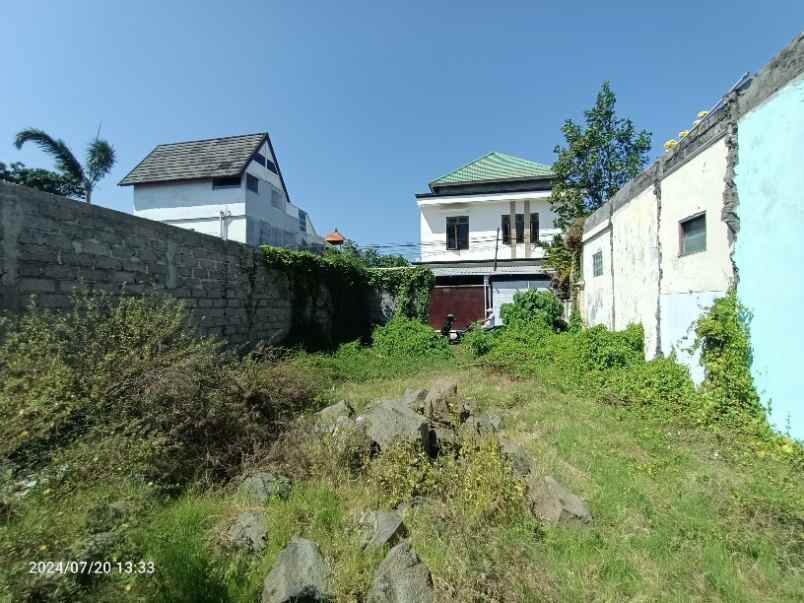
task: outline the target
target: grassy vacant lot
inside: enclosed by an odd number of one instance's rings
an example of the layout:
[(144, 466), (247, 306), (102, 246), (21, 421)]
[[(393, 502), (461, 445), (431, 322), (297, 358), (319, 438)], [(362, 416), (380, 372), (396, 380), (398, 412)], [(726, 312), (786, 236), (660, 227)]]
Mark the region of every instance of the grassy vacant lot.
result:
[[(399, 323), (375, 335), (374, 349), (349, 344), (334, 354), (233, 357), (183, 335), (181, 310), (161, 307), (165, 320), (154, 333), (144, 331), (142, 316), (151, 316), (135, 304), (105, 320), (98, 315), (93, 325), (44, 315), (26, 326), (7, 327), (0, 352), (3, 480), (0, 510), (0, 600), (56, 600), (255, 601), (278, 552), (295, 535), (315, 540), (333, 568), (338, 601), (363, 601), (385, 550), (362, 552), (356, 526), (359, 511), (392, 507), (398, 500), (421, 493), (427, 500), (405, 518), (413, 546), (433, 573), (437, 601), (796, 601), (804, 598), (804, 486), (798, 444), (731, 423), (715, 425), (690, 412), (665, 385), (677, 377), (674, 368), (624, 362), (586, 377), (566, 354), (586, 339), (545, 340), (541, 350), (556, 347), (551, 357), (529, 357), (530, 336), (490, 343), (492, 351), (443, 346), (409, 324)], [(433, 463), (403, 448), (371, 459), (356, 450), (345, 453), (312, 431), (302, 416), (336, 400), (350, 399), (359, 409), (377, 399), (399, 397), (407, 387), (424, 387), (441, 375), (458, 380), (461, 395), (502, 416), (504, 434), (529, 450), (539, 473), (551, 474), (588, 502), (595, 521), (587, 527), (540, 525), (522, 505), (520, 485), (492, 446), (467, 452), (462, 460)], [(29, 575), (27, 561), (84, 558), (154, 560), (156, 574), (83, 578)], [(258, 466), (281, 472), (294, 480), (291, 496), (256, 507), (235, 493), (239, 475)], [(266, 514), (268, 528), (267, 547), (260, 555), (227, 549), (222, 536), (233, 517), (246, 508)], [(672, 407), (627, 403), (625, 380), (637, 373), (655, 385), (655, 400), (674, 401)], [(65, 345), (76, 329), (88, 329), (79, 359)], [(98, 348), (92, 331), (104, 338), (115, 332), (119, 343)], [(125, 393), (114, 385), (128, 383)]]

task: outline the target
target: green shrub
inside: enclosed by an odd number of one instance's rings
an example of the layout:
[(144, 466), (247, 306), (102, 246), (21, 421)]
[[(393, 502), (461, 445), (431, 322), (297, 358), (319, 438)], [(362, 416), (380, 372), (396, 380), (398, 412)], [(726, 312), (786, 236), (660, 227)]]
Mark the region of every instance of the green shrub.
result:
[(534, 289), (515, 293), (511, 304), (504, 304), (501, 309), (501, 318), (506, 325), (522, 322), (530, 322), (538, 318), (542, 319), (552, 328), (556, 329), (562, 326), (562, 320), (563, 308), (561, 303), (555, 295), (550, 291)]
[(100, 479), (104, 472), (122, 466), (132, 473), (167, 484), (183, 484), (201, 475), (224, 479), (239, 466), (243, 454), (249, 453), (256, 442), (269, 441), (282, 419), (299, 411), (321, 388), (313, 376), (281, 363), (269, 363), (248, 359), (240, 365), (215, 340), (197, 336), (184, 305), (172, 299), (155, 297), (125, 297), (116, 299), (104, 294), (77, 293), (71, 312), (57, 313), (35, 308), (4, 323), (0, 348), (0, 454), (19, 467), (33, 468), (77, 454), (93, 455), (92, 448), (107, 455), (92, 478)]
[(474, 357), (479, 357), (484, 355), (491, 351), (494, 341), (494, 336), (492, 332), (482, 330), (480, 323), (474, 323), (467, 332), (463, 336), (463, 343)]
[(431, 327), (416, 320), (397, 315), (385, 325), (376, 327), (373, 332), (373, 349), (385, 357), (401, 358), (447, 357), (450, 353), (447, 340)]
[(706, 372), (704, 389), (710, 402), (712, 420), (740, 420), (747, 418), (752, 420), (764, 416), (764, 411), (752, 380), (750, 369), (752, 362), (749, 327), (750, 313), (739, 302), (733, 289), (728, 295), (715, 301), (708, 313), (700, 318), (696, 325), (696, 346), (700, 347), (702, 363)]
[(577, 335), (577, 342), (584, 368), (591, 370), (602, 370), (625, 367), (642, 362), (644, 358), (644, 332), (641, 325), (629, 325), (625, 331), (610, 331), (602, 325), (598, 325), (591, 328), (583, 330)]
[(423, 495), (428, 493), (433, 489), (434, 466), (431, 460), (421, 447), (409, 442), (399, 442), (386, 449), (368, 466), (368, 481), (381, 493), (385, 503), (390, 507), (394, 507), (416, 495)]
[(677, 363), (675, 358), (658, 358), (643, 364), (634, 364), (628, 367), (612, 371), (605, 376), (598, 396), (608, 402), (648, 406), (673, 413), (687, 412), (695, 399), (696, 393), (687, 368)]

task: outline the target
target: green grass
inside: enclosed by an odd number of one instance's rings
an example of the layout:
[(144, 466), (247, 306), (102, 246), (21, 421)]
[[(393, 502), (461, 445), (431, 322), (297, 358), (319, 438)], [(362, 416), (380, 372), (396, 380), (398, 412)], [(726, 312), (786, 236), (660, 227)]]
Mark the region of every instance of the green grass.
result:
[[(402, 497), (421, 491), (428, 499), (405, 519), (415, 549), (432, 571), (437, 601), (796, 601), (804, 598), (804, 487), (800, 449), (788, 439), (763, 437), (762, 431), (701, 424), (694, 409), (685, 414), (693, 394), (671, 360), (646, 365), (630, 351), (639, 347), (625, 336), (598, 332), (579, 336), (590, 340), (591, 360), (605, 367), (584, 380), (575, 338), (537, 334), (550, 344), (536, 349), (526, 334), (495, 343), (489, 356), (477, 360), (464, 348), (437, 346), (417, 332), (416, 349), (435, 348), (434, 354), (393, 354), (352, 344), (332, 354), (293, 353), (278, 359), (221, 357), (212, 347), (181, 340), (181, 354), (198, 374), (214, 367), (214, 385), (202, 390), (162, 368), (161, 344), (153, 346), (155, 356), (143, 359), (135, 346), (119, 344), (105, 369), (67, 354), (55, 355), (56, 365), (44, 361), (32, 337), (21, 337), (0, 356), (0, 371), (15, 376), (4, 387), (4, 456), (11, 454), (39, 483), (22, 497), (14, 477), (0, 467), (0, 601), (255, 601), (279, 552), (295, 536), (315, 540), (333, 569), (333, 587), (340, 602), (364, 601), (375, 572), (387, 549), (364, 551), (357, 521), (361, 511), (391, 507)], [(582, 527), (540, 525), (523, 506), (522, 488), (493, 445), (462, 448), (462, 457), (422, 465), (413, 451), (401, 449), (372, 459), (359, 447), (344, 453), (304, 423), (288, 420), (344, 398), (361, 410), (373, 400), (397, 397), (407, 388), (425, 387), (439, 376), (458, 380), (461, 395), (502, 417), (505, 435), (530, 451), (538, 475), (551, 474), (589, 502), (595, 522)], [(91, 578), (30, 576), (25, 561), (85, 558), (90, 555), (101, 559), (154, 561), (155, 575), (114, 575)], [(290, 497), (257, 506), (237, 495), (235, 475), (254, 466), (267, 467), (294, 480)], [(241, 510), (263, 512), (269, 529), (265, 551), (255, 554), (227, 549), (223, 533)], [(147, 435), (126, 427), (140, 400), (112, 388), (122, 368), (142, 367), (137, 387), (148, 396), (148, 407), (175, 411), (172, 423), (139, 422), (151, 430)], [(155, 459), (174, 467), (181, 484), (162, 481), (151, 468)], [(183, 469), (207, 462), (215, 453), (222, 470), (188, 474)], [(34, 325), (43, 345), (51, 340), (46, 316)], [(29, 438), (35, 427), (48, 455), (37, 456)], [(394, 330), (391, 347), (404, 344), (404, 329)], [(73, 431), (54, 430), (54, 421), (77, 426)], [(106, 404), (109, 390), (127, 407)], [(201, 409), (217, 422), (205, 428)], [(87, 409), (85, 414), (65, 414), (63, 409)], [(48, 411), (56, 391), (61, 404)]]

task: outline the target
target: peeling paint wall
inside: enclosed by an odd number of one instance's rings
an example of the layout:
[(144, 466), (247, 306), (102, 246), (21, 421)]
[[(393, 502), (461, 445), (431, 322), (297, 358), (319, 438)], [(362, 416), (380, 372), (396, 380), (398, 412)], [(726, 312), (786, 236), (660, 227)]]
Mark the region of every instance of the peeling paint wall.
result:
[(754, 358), (751, 374), (763, 400), (771, 403), (771, 421), (777, 429), (785, 430), (788, 425), (793, 436), (804, 440), (804, 377), (800, 365), (804, 354), (804, 330), (801, 319), (804, 302), (804, 281), (798, 272), (804, 264), (804, 84), (804, 76), (800, 76), (738, 121), (739, 162), (736, 168), (736, 182), (740, 200), (739, 211), (741, 227), (736, 243), (735, 260), (739, 268), (739, 299), (753, 313), (751, 336)]
[(659, 261), (658, 248), (656, 199), (653, 188), (649, 187), (639, 194), (629, 203), (618, 208), (612, 216), (615, 284), (613, 295), (615, 312), (614, 328), (618, 330), (625, 329), (630, 323), (642, 324), (645, 334), (645, 347), (646, 357), (651, 358), (655, 355), (657, 331), (656, 319)]

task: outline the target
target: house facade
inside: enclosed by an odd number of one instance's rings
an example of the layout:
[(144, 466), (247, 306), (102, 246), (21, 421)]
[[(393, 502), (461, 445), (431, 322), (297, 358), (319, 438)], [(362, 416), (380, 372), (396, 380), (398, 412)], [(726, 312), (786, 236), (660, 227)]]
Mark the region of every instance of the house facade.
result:
[(291, 202), (269, 135), (265, 133), (158, 145), (120, 182), (120, 186), (133, 186), (134, 215), (252, 245), (266, 244), (297, 249), (321, 248), (324, 244), (306, 212)]
[(499, 325), (501, 305), (510, 303), (516, 291), (550, 287), (550, 276), (544, 266), (545, 251), (542, 245), (558, 233), (549, 201), (554, 175), (548, 166), (502, 153), (492, 152), (429, 183), (429, 192), (415, 195), (420, 214), (420, 264), (429, 267), (437, 279), (432, 295), (430, 321), (435, 328), (442, 328), (448, 313), (455, 316), (455, 328), (463, 328), (492, 314)]
[(693, 379), (699, 383), (705, 376), (698, 353), (693, 349), (697, 319), (732, 288), (751, 314), (752, 378), (763, 401), (771, 404), (770, 423), (798, 438), (804, 438), (804, 397), (799, 359), (804, 357), (804, 331), (798, 318), (804, 303), (804, 282), (794, 272), (804, 261), (804, 209), (804, 170), (800, 161), (804, 154), (804, 35), (799, 36), (756, 75), (742, 78), (682, 141), (587, 219), (583, 234), (582, 280), (578, 294), (585, 323), (621, 329), (633, 322), (644, 325), (646, 359), (673, 354), (690, 368)]

